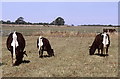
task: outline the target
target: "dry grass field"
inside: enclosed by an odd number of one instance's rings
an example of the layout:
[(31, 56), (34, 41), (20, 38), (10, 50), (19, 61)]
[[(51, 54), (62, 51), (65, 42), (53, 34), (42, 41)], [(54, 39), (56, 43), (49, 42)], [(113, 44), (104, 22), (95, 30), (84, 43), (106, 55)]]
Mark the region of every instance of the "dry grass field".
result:
[[(40, 27), (36, 26), (30, 27), (8, 27), (4, 26), (3, 28), (3, 32), (4, 36), (2, 38), (2, 64), (0, 67), (1, 68), (3, 69), (2, 76), (5, 77), (117, 77), (118, 75), (118, 34), (110, 34), (111, 42), (111, 44), (109, 48), (109, 56), (105, 57), (97, 56), (99, 55), (94, 55), (90, 56), (89, 53), (89, 45), (91, 45), (97, 33), (102, 31), (103, 27)], [(11, 63), (11, 55), (9, 51), (7, 50), (6, 45), (7, 34), (13, 30), (15, 30), (22, 33), (26, 41), (26, 45), (25, 50), (27, 51), (28, 57), (24, 56), (24, 60), (29, 61), (31, 61), (28, 63), (23, 63), (18, 66), (14, 66), (14, 68)], [(36, 41), (38, 37), (40, 34), (45, 37), (48, 38), (51, 44), (51, 45), (55, 52), (55, 57), (46, 57), (42, 58), (42, 59), (38, 57), (38, 50), (36, 46)], [(44, 52), (44, 55), (46, 55), (46, 52)]]

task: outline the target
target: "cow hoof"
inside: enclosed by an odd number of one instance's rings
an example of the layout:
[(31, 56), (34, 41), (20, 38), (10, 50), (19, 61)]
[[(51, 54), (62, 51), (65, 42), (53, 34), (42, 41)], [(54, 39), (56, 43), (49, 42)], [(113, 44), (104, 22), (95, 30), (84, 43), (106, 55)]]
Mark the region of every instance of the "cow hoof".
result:
[(56, 56), (54, 54), (51, 56)]
[(107, 53), (106, 56), (109, 56)]
[(95, 55), (93, 54), (88, 54), (91, 55)]
[(43, 56), (39, 56), (39, 58), (43, 58)]
[(13, 66), (19, 66), (19, 64), (13, 64)]

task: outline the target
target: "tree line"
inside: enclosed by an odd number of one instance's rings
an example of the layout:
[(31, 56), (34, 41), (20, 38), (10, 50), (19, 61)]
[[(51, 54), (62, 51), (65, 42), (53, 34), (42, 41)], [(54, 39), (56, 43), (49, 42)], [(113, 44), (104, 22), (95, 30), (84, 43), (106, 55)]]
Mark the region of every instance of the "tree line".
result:
[(24, 18), (22, 17), (20, 17), (16, 19), (15, 22), (11, 22), (10, 20), (5, 21), (1, 20), (0, 23), (5, 24), (24, 24), (37, 25), (64, 25), (65, 23), (64, 19), (62, 17), (58, 17), (53, 21), (50, 23), (41, 23), (43, 22), (39, 23), (33, 23), (24, 21)]
[[(5, 21), (1, 20), (0, 23), (5, 24), (20, 24), (33, 25), (56, 25), (60, 26), (61, 25), (65, 25), (65, 21), (62, 17), (58, 17), (50, 23), (41, 23), (43, 22), (36, 23), (26, 22), (23, 17), (20, 17), (16, 19), (15, 22), (13, 22), (9, 20)], [(110, 24), (108, 25), (94, 24), (90, 25), (89, 23), (88, 25), (84, 24), (85, 25), (77, 25), (80, 26), (100, 26), (109, 27), (107, 26), (112, 27), (114, 26)], [(70, 26), (74, 26), (72, 23)], [(113, 27), (117, 27), (119, 26), (115, 26)]]
[(82, 26), (107, 26), (105, 27), (109, 26), (110, 27), (114, 25), (108, 24), (110, 25), (105, 25), (97, 24), (93, 24), (91, 25), (79, 25)]

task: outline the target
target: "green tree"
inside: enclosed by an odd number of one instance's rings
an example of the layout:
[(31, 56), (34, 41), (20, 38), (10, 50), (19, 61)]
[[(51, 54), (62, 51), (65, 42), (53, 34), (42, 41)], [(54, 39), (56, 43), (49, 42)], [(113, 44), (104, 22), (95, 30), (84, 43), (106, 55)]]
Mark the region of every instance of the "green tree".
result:
[(64, 19), (60, 17), (57, 18), (57, 20), (56, 18), (54, 22), (53, 20), (53, 24), (56, 25), (64, 25), (65, 23)]
[(25, 24), (27, 22), (25, 22), (23, 17), (19, 17), (15, 22), (17, 24)]
[(11, 24), (11, 21), (9, 20), (8, 19), (6, 23), (8, 24)]

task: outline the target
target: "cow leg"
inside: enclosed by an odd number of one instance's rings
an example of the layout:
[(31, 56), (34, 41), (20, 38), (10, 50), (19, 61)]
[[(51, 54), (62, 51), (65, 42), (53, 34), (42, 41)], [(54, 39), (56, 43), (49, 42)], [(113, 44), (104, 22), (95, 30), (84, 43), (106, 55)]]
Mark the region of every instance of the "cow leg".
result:
[(100, 55), (100, 48), (98, 48), (98, 55)]
[(103, 52), (104, 48), (101, 48), (101, 55), (103, 55)]
[(103, 47), (103, 55), (105, 55), (106, 49), (106, 47)]
[(39, 53), (39, 57), (42, 58), (43, 56), (43, 50), (40, 50)]
[(106, 56), (108, 56), (108, 45), (106, 48)]
[(103, 54), (105, 54), (105, 48), (103, 46)]
[(101, 56), (103, 56), (104, 50), (103, 43), (100, 47), (101, 51)]
[(12, 65), (14, 65), (13, 60), (13, 54), (11, 55), (12, 59)]

